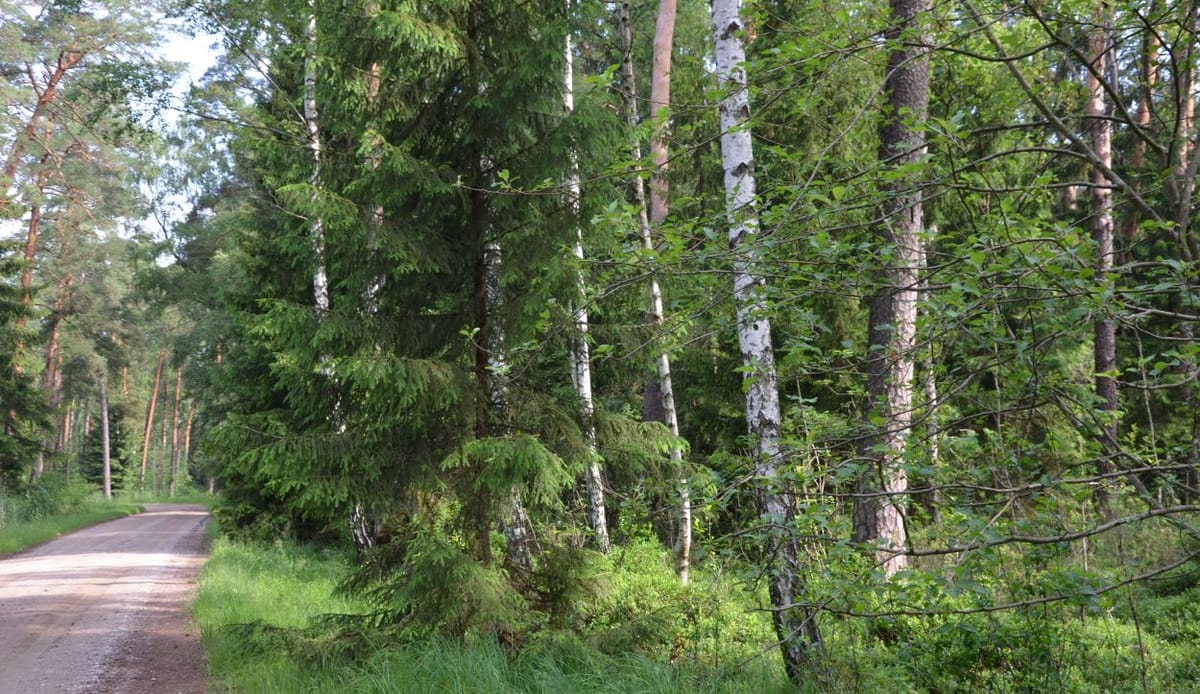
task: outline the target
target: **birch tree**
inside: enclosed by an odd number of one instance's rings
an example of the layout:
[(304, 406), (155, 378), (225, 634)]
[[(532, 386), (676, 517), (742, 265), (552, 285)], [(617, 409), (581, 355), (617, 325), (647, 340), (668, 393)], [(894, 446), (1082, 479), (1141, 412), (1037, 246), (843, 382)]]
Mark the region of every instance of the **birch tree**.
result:
[[(653, 226), (662, 223), (668, 213), (666, 168), (669, 103), (670, 69), (676, 2), (665, 0), (659, 6), (654, 47), (651, 105), (662, 105), (652, 115), (655, 151), (658, 158), (653, 171), (652, 196), (657, 206), (648, 200), (644, 183), (640, 174), (632, 179), (639, 237), (642, 250), (649, 254), (654, 251)], [(660, 349), (655, 360), (657, 381), (657, 388), (647, 388), (644, 398), (657, 400), (642, 407), (646, 411), (660, 411), (664, 423), (676, 439), (669, 452), (673, 468), (683, 471), (683, 451), (678, 442), (680, 432), (671, 371), (670, 355), (665, 347)], [(623, 106), (630, 132), (635, 132), (639, 121), (636, 74), (632, 58), (633, 46), (632, 24), (629, 0), (622, 0), (619, 10), (622, 39), (622, 56)], [(676, 544), (676, 572), (682, 583), (688, 584), (691, 560), (692, 519), (689, 481), (684, 473), (677, 486), (680, 497), (678, 537)], [(652, 267), (649, 276), (649, 313), (652, 324), (661, 333), (665, 327), (664, 298), (656, 269)], [(642, 159), (641, 147), (636, 138), (630, 141), (631, 159), (637, 163)]]
[[(1111, 273), (1114, 267), (1114, 244), (1113, 185), (1106, 172), (1112, 169), (1112, 126), (1109, 118), (1106, 92), (1111, 58), (1111, 38), (1109, 29), (1111, 11), (1108, 0), (1098, 0), (1093, 12), (1093, 23), (1088, 33), (1088, 58), (1091, 63), (1087, 71), (1086, 84), (1088, 95), (1084, 113), (1089, 144), (1098, 160), (1092, 168), (1090, 224), (1095, 256), (1095, 275), (1100, 293), (1109, 293), (1113, 288)], [(1116, 377), (1117, 363), (1115, 320), (1102, 309), (1093, 322), (1093, 341), (1095, 392), (1099, 402), (1098, 408), (1103, 418), (1101, 422), (1099, 473), (1111, 473), (1114, 467), (1110, 457), (1118, 451), (1118, 423), (1119, 395)], [(1107, 497), (1101, 486), (1100, 499)]]
[[(576, 152), (571, 152), (566, 187), (567, 202), (575, 227), (573, 254), (578, 266), (576, 278), (575, 305), (572, 309), (574, 333), (571, 340), (570, 355), (572, 378), (579, 399), (580, 423), (588, 456), (585, 471), (589, 523), (596, 547), (606, 554), (612, 549), (607, 526), (603, 480), (598, 451), (592, 382), (586, 283), (584, 275), (584, 259), (583, 230), (579, 223), (581, 187)], [(563, 103), (565, 116), (569, 118), (574, 110), (574, 52), (570, 30), (566, 34), (564, 50)], [(572, 4), (568, 1), (568, 12)]]
[(821, 640), (814, 609), (805, 602), (805, 568), (801, 564), (800, 548), (793, 527), (795, 500), (781, 454), (781, 413), (771, 329), (764, 292), (767, 285), (761, 269), (762, 250), (756, 242), (758, 220), (752, 139), (743, 36), (745, 29), (738, 0), (713, 0), (712, 8), (717, 76), (722, 95), (719, 106), (722, 160), (729, 244), (733, 255), (733, 292), (736, 309), (736, 326), (744, 371), (745, 411), (755, 480), (758, 511), (765, 528), (764, 556), (770, 564), (767, 571), (774, 626), (790, 680), (799, 684), (806, 664), (820, 648)]

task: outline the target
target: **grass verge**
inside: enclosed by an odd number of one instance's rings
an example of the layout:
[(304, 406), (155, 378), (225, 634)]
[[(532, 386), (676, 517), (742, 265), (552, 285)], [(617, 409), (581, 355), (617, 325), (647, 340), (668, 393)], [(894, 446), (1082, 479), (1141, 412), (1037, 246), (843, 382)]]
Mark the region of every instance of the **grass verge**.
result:
[(12, 554), (53, 539), (60, 535), (105, 521), (130, 515), (141, 512), (143, 507), (137, 504), (118, 502), (98, 502), (89, 508), (58, 514), (37, 519), (4, 525), (0, 537), (0, 556)]
[(321, 614), (364, 611), (365, 605), (333, 595), (335, 586), (349, 566), (346, 557), (281, 543), (261, 548), (218, 536), (202, 574), (194, 607), (195, 620), (201, 627), (215, 691), (248, 694), (279, 692), (393, 694), (440, 692), (571, 692), (580, 694), (618, 692), (740, 692), (764, 694), (794, 690), (774, 670), (759, 668), (738, 671), (731, 677), (714, 677), (712, 669), (667, 663), (632, 650), (622, 654), (605, 653), (579, 637), (556, 632), (533, 639), (514, 657), (488, 638), (466, 642), (427, 638), (398, 642), (356, 642), (350, 651), (333, 636), (308, 629)]

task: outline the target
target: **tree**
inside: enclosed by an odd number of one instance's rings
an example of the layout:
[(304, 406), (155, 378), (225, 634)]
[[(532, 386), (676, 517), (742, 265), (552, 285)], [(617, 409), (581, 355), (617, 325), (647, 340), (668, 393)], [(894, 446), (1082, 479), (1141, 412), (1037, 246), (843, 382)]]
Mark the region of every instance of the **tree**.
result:
[(867, 439), (864, 456), (871, 463), (860, 476), (855, 511), (855, 540), (877, 542), (876, 555), (885, 575), (890, 576), (907, 567), (906, 546), (908, 541), (902, 504), (909, 489), (904, 454), (913, 423), (917, 306), (924, 229), (922, 195), (917, 173), (926, 151), (924, 130), (929, 98), (929, 40), (923, 27), (930, 4), (924, 0), (893, 0), (887, 37), (891, 43), (884, 89), (887, 101), (881, 126), (879, 156), (882, 165), (897, 172), (885, 187), (876, 233), (884, 266), (877, 295), (870, 298), (867, 423), (880, 429), (879, 435)]
[(760, 517), (766, 532), (764, 556), (769, 558), (768, 580), (775, 627), (789, 677), (799, 684), (808, 660), (820, 649), (821, 639), (813, 609), (804, 604), (804, 576), (798, 544), (792, 528), (795, 501), (781, 461), (780, 440), (781, 413), (770, 322), (763, 293), (765, 282), (761, 272), (761, 249), (754, 243), (758, 225), (753, 152), (743, 39), (744, 26), (738, 0), (715, 0), (712, 4), (717, 74), (723, 94), (720, 104), (722, 157), (724, 169), (729, 242), (734, 258), (733, 282), (737, 316), (737, 329), (745, 380), (745, 409)]
[[(589, 521), (597, 548), (606, 554), (612, 549), (608, 531), (602, 473), (598, 456), (592, 381), (586, 284), (583, 267), (584, 259), (583, 230), (577, 221), (573, 254), (579, 265), (575, 306), (572, 312), (575, 332), (570, 349), (572, 379), (579, 398), (580, 424), (590, 460), (585, 463), (585, 474)], [(568, 30), (564, 50), (564, 73), (563, 96), (565, 115), (569, 118), (574, 109), (574, 59), (571, 35)], [(581, 188), (577, 163), (571, 163), (566, 182), (567, 205), (572, 215), (579, 216)], [(572, 5), (568, 1), (567, 8), (569, 14)], [(578, 157), (571, 154), (572, 162)]]

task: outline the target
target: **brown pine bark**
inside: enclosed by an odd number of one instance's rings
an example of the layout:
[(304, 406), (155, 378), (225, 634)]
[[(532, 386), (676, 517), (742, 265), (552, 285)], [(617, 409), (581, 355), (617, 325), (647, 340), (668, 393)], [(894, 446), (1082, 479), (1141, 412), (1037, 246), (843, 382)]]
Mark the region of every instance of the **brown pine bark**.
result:
[(109, 415), (106, 380), (105, 376), (101, 374), (99, 380), (99, 397), (102, 455), (103, 494), (106, 499), (112, 499), (112, 485), (110, 439)]
[(180, 466), (186, 470), (190, 458), (191, 444), (191, 439), (195, 410), (195, 404), (194, 400), (190, 400), (187, 404), (187, 414), (184, 427), (182, 451), (180, 462)]
[(161, 379), (166, 357), (166, 348), (160, 350), (156, 366), (153, 385), (144, 422), (142, 452), (139, 479), (139, 486), (144, 489), (152, 435), (154, 417), (158, 395), (161, 384)]
[[(1114, 266), (1114, 235), (1112, 183), (1104, 172), (1112, 167), (1112, 126), (1109, 118), (1106, 91), (1099, 77), (1108, 74), (1111, 53), (1109, 23), (1112, 12), (1107, 0), (1099, 0), (1094, 12), (1095, 22), (1089, 33), (1089, 56), (1093, 69), (1088, 71), (1086, 84), (1089, 96), (1085, 108), (1086, 124), (1090, 145), (1102, 165), (1093, 167), (1091, 195), (1091, 230), (1096, 256), (1095, 269), (1100, 292), (1110, 290), (1112, 283), (1109, 276)], [(1103, 420), (1100, 441), (1103, 454), (1098, 465), (1100, 474), (1110, 473), (1114, 469), (1109, 459), (1118, 449), (1117, 435), (1118, 385), (1113, 373), (1117, 370), (1115, 332), (1115, 324), (1111, 317), (1102, 313), (1097, 315), (1093, 322), (1095, 387)]]
[(68, 71), (80, 64), (86, 54), (76, 48), (70, 48), (59, 53), (55, 67), (47, 77), (45, 85), (39, 86), (30, 68), (30, 82), (38, 98), (31, 116), (14, 142), (7, 156), (0, 181), (0, 217), (12, 204), (6, 195), (13, 182), (20, 164), (28, 149), (29, 144), (35, 140), (49, 108), (56, 98), (62, 80)]
[(877, 562), (888, 577), (908, 566), (904, 503), (909, 488), (904, 459), (913, 422), (916, 308), (919, 295), (923, 224), (923, 199), (919, 181), (912, 169), (926, 153), (924, 123), (928, 110), (930, 75), (928, 41), (922, 26), (931, 0), (892, 0), (888, 40), (892, 42), (884, 86), (887, 107), (880, 131), (879, 159), (884, 168), (899, 172), (883, 188), (884, 199), (875, 233), (882, 254), (889, 259), (880, 273), (880, 285), (876, 294), (869, 299), (868, 371), (866, 424), (877, 433), (865, 441), (863, 457), (869, 467), (859, 475), (854, 512), (854, 532), (856, 541), (874, 543)]
[(172, 498), (176, 496), (177, 484), (180, 456), (180, 415), (182, 380), (182, 367), (177, 367), (171, 430), (171, 457), (168, 495)]

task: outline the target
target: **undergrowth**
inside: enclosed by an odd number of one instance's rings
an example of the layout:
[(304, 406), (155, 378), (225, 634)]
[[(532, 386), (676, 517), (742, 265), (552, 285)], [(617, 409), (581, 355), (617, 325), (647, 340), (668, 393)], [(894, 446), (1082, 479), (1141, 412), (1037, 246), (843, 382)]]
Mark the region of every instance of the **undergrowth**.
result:
[[(761, 594), (746, 590), (744, 580), (702, 568), (688, 587), (680, 586), (672, 573), (669, 553), (648, 540), (615, 549), (589, 593), (574, 595), (577, 604), (537, 623), (527, 620), (520, 639), (476, 629), (451, 637), (444, 632), (381, 626), (367, 618), (380, 604), (337, 592), (352, 566), (351, 557), (283, 543), (263, 547), (219, 538), (202, 576), (195, 608), (218, 692), (354, 692), (392, 694), (411, 692), (795, 692), (783, 675)], [(1200, 573), (1188, 568), (1153, 585), (1136, 587), (1093, 610), (1074, 605), (1047, 605), (1021, 611), (866, 619), (823, 615), (824, 654), (802, 691), (807, 692), (965, 693), (970, 692), (1200, 692)]]
[(104, 521), (134, 514), (141, 510), (141, 506), (131, 502), (104, 500), (92, 486), (85, 483), (69, 482), (56, 475), (48, 475), (36, 484), (19, 493), (0, 490), (0, 555), (11, 554), (44, 542), (66, 533)]

